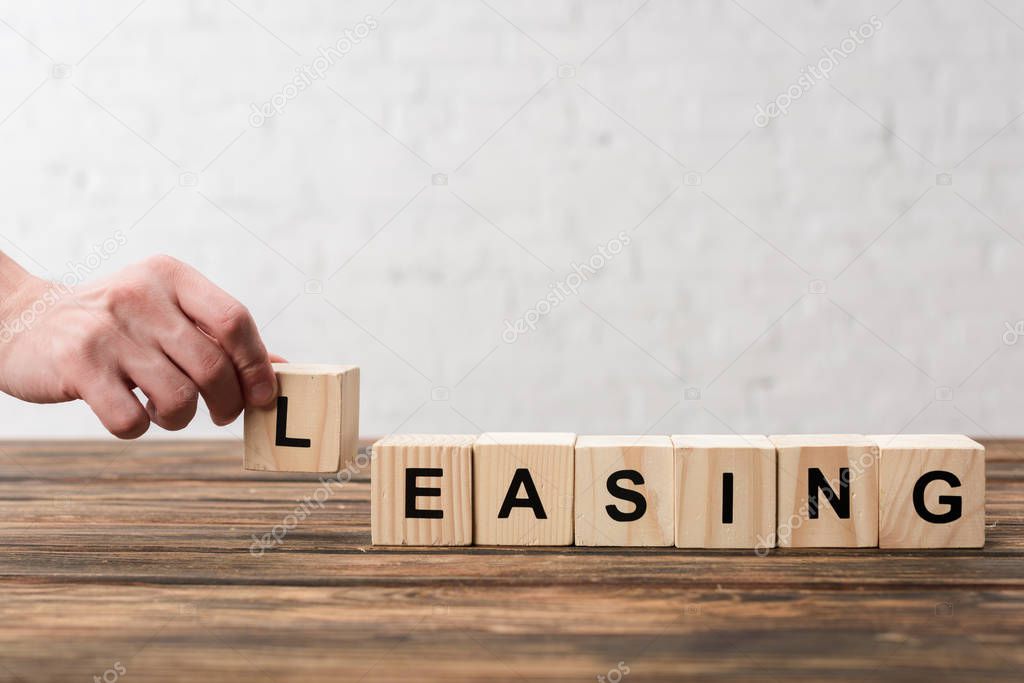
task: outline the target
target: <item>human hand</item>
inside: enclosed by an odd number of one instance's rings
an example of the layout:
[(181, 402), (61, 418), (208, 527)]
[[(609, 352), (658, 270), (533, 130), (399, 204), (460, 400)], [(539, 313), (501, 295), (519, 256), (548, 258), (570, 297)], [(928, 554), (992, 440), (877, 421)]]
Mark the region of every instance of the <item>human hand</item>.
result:
[[(0, 390), (18, 398), (35, 403), (54, 403), (81, 399), (86, 401), (109, 432), (120, 438), (136, 438), (146, 432), (151, 421), (168, 430), (182, 429), (194, 418), (200, 393), (216, 425), (232, 423), (245, 406), (267, 406), (275, 400), (277, 388), (270, 357), (260, 337), (257, 326), (245, 307), (188, 265), (167, 256), (157, 256), (128, 267), (106, 279), (68, 291), (62, 285), (31, 276), (5, 255), (0, 256)], [(132, 390), (138, 386), (148, 399), (144, 408)]]

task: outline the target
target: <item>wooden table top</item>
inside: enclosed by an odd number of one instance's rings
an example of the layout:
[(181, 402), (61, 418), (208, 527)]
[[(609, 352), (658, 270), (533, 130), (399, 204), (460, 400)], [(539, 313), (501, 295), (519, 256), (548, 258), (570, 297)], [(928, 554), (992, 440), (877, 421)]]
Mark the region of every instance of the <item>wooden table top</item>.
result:
[[(988, 440), (987, 546), (982, 550), (899, 552), (879, 551), (775, 551), (765, 558), (746, 551), (695, 552), (672, 549), (386, 549), (370, 547), (368, 481), (330, 485), (321, 510), (316, 477), (258, 475), (241, 471), (240, 442), (0, 442), (0, 504), (4, 518), (0, 559), (0, 680), (187, 680), (240, 681), (479, 680), (485, 678), (521, 681), (790, 680), (1021, 680), (1024, 669), (1024, 441)], [(259, 550), (252, 539), (297, 521), (281, 543)], [(286, 518), (302, 506), (309, 511), (302, 520)]]

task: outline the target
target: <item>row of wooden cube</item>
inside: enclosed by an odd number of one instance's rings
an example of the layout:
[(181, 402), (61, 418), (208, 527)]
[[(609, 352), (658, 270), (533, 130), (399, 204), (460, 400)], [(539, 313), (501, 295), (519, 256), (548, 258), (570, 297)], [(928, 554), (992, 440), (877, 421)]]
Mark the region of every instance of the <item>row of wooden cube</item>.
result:
[(490, 433), (481, 435), (392, 435), (373, 444), (371, 469), (371, 524), (374, 545), (490, 545), (673, 546), (684, 548), (865, 547), (900, 548), (979, 547), (984, 545), (985, 448), (961, 435), (623, 436), (580, 436), (558, 433)]

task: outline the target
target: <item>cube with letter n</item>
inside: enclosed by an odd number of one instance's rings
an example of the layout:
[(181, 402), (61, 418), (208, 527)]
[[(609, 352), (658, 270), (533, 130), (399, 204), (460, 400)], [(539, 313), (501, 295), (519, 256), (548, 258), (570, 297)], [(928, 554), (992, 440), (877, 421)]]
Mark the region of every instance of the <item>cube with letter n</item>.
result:
[(777, 450), (777, 546), (785, 548), (878, 547), (878, 446), (865, 435), (789, 435), (769, 437)]

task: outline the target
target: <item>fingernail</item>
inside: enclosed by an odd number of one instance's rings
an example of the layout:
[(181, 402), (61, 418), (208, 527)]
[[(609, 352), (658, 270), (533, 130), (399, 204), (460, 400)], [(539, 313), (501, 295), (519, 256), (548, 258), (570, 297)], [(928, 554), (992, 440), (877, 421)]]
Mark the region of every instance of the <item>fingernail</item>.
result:
[(269, 403), (274, 394), (274, 389), (272, 384), (268, 382), (260, 382), (253, 386), (252, 391), (252, 397), (254, 402), (260, 405)]

